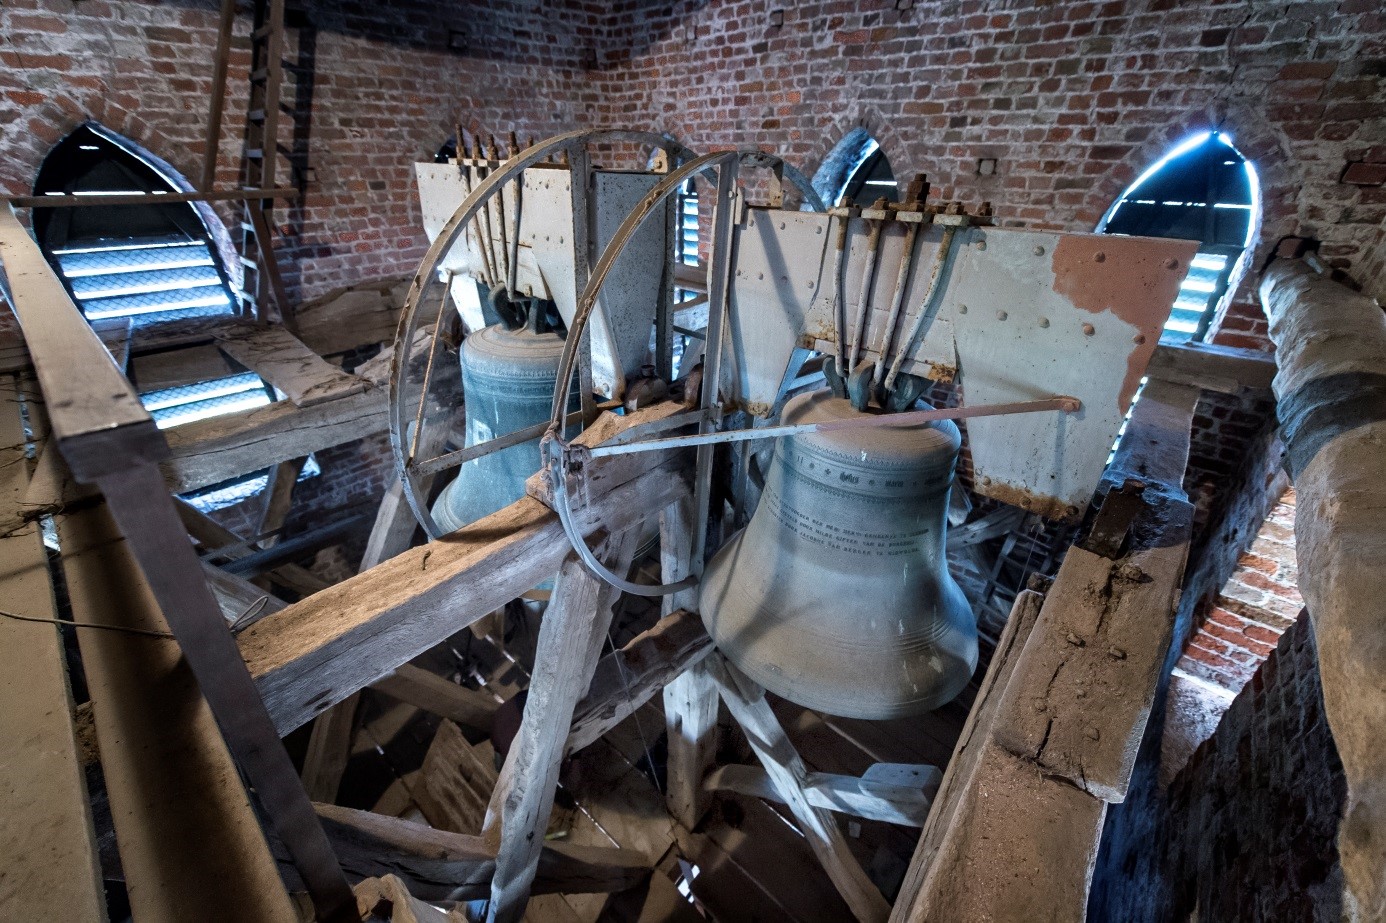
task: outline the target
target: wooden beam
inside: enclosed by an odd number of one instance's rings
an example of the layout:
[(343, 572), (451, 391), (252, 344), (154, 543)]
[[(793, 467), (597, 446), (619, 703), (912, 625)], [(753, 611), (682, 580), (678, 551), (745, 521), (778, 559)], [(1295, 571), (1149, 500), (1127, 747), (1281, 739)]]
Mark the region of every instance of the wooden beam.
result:
[(298, 337), (318, 355), (329, 355), (350, 351), (359, 347), (381, 342), (392, 342), (396, 334), (401, 310), (411, 279), (404, 277), (363, 283), (316, 298), (298, 306), (295, 313)]
[[(804, 782), (804, 793), (811, 806), (867, 819), (922, 828), (942, 775), (936, 767), (924, 765), (876, 764), (863, 777), (810, 771)], [(704, 786), (708, 791), (727, 790), (754, 797), (784, 802), (766, 770), (759, 767), (739, 765), (720, 766), (705, 778)]]
[(286, 607), (286, 603), (239, 576), (230, 573), (214, 565), (203, 562), (203, 572), (228, 624), (237, 626), (236, 630), (242, 630), (257, 621)]
[(404, 663), (394, 673), (373, 683), (371, 688), (428, 712), (484, 734), (489, 734), (493, 715), (500, 703), (484, 693), (467, 688), (414, 665)]
[[(235, 545), (243, 545), (243, 539), (180, 498), (175, 497), (174, 501), (181, 520), (191, 537), (206, 549), (220, 549)], [(307, 596), (327, 587), (329, 583), (298, 564), (282, 564), (270, 572), (274, 579), (301, 595)], [(238, 558), (251, 554), (254, 548), (241, 548), (233, 552), (228, 552), (227, 557)]]
[[(72, 706), (61, 630), (54, 625), (0, 619), (0, 797), (0, 917), (15, 920), (61, 919), (75, 921), (105, 921), (106, 909), (90, 806), (72, 718)], [(37, 523), (8, 530), (0, 539), (0, 609), (30, 618), (57, 619), (46, 551)], [(27, 490), (28, 475), (18, 387), (10, 376), (0, 386), (0, 505), (19, 505)]]
[(235, 328), (219, 331), (217, 337), (221, 349), (284, 393), (293, 404), (301, 408), (311, 406), (367, 390), (367, 381), (328, 363), (283, 327), (244, 324)]
[[(477, 745), (470, 744), (457, 725), (445, 719), (440, 724), (425, 756), (413, 797), (423, 815), (433, 827), (461, 834), (473, 835), (481, 833), (485, 823), (488, 805), (496, 786), (498, 775), (494, 751), (488, 742)], [(492, 845), (490, 855), (494, 856), (495, 851)]]
[(374, 389), (303, 408), (284, 401), (234, 414), (197, 421), (164, 431), (172, 456), (162, 467), (171, 492), (185, 493), (385, 430), (387, 423), (385, 392)]
[[(557, 514), (528, 497), (437, 542), (411, 549), (351, 579), (324, 590), (260, 622), (239, 636), (240, 648), (282, 735), (346, 696), (380, 678), (553, 575), (569, 549)], [(600, 527), (613, 531), (627, 530), (688, 491), (681, 463), (656, 468), (599, 500), (582, 517), (588, 535)]]
[(313, 726), (303, 764), (301, 775), (305, 789), (314, 802), (335, 802), (342, 776), (350, 757), (361, 693), (353, 693), (318, 717)]
[[(489, 808), (499, 844), (488, 909), (488, 923), (514, 923), (522, 918), (532, 888), (552, 807), (563, 749), (577, 701), (588, 686), (605, 640), (619, 591), (588, 573), (575, 555), (565, 561), (557, 577), (552, 600), (541, 624), (530, 686), (520, 730), (510, 748)], [(635, 550), (635, 529), (610, 536), (596, 553), (616, 573), (625, 573)]]
[[(480, 837), (439, 830), (405, 820), (321, 803), (316, 808), (350, 879), (389, 874), (399, 875), (415, 898), (430, 901), (467, 901), (488, 896), (495, 863), (495, 848)], [(569, 845), (559, 842), (543, 842), (534, 884), (535, 893), (612, 893), (632, 887), (650, 875), (652, 861), (638, 850)]]
[(1108, 802), (1123, 800), (1171, 641), (1174, 613), (1188, 552), (1193, 510), (1181, 491), (1197, 389), (1153, 380), (1139, 402), (1107, 478), (1139, 488), (1134, 506), (1116, 501), (1119, 489), (1109, 491), (1091, 531), (1105, 533), (1110, 558), (1078, 546), (1070, 548), (1045, 599), (1026, 591), (1019, 596), (924, 829), (891, 918), (897, 923), (962, 919), (1074, 921), (1086, 920), (1088, 892)]
[(710, 654), (714, 646), (698, 615), (680, 609), (634, 638), (621, 649), (603, 657), (595, 669), (588, 690), (576, 707), (572, 726), (565, 749), (565, 754), (571, 754), (598, 739), (638, 709), (669, 683)]
[(1147, 369), (1149, 379), (1221, 393), (1235, 394), (1250, 390), (1269, 391), (1276, 369), (1274, 356), (1270, 353), (1206, 343), (1189, 342), (1182, 344), (1158, 344)]
[[(93, 708), (104, 776), (115, 820), (116, 836), (133, 912), (138, 919), (178, 921), (202, 918), (208, 907), (233, 907), (247, 919), (296, 923), (299, 918), (282, 884), (237, 771), (189, 667), (174, 641), (113, 631), (86, 630), (77, 633)], [(140, 570), (103, 504), (58, 516), (64, 568), (75, 621), (168, 631), (168, 627)]]
[(719, 653), (705, 661), (732, 716), (740, 725), (781, 799), (789, 807), (806, 839), (853, 914), (859, 921), (885, 921), (890, 912), (890, 906), (853, 856), (831, 812), (811, 805), (803, 790), (809, 776), (807, 770), (765, 698), (765, 691), (739, 672)]

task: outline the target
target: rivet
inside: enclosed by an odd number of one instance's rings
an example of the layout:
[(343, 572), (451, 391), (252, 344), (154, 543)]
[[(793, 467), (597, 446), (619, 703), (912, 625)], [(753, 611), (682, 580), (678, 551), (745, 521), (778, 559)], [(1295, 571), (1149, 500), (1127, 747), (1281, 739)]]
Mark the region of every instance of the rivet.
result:
[(1099, 251), (1094, 254), (1094, 261), (1100, 263), (1105, 261), (1105, 252)]
[(978, 240), (975, 245), (976, 249), (983, 252), (986, 248), (986, 240)]
[(965, 314), (969, 311), (965, 304), (960, 304), (958, 307), (958, 314)]
[(996, 312), (996, 316), (999, 321), (1005, 321), (1008, 316), (1007, 312), (1003, 310), (999, 310)]
[(983, 476), (981, 480), (982, 485), (986, 486), (991, 484), (992, 479), (988, 476)]
[(779, 224), (779, 229), (783, 231), (786, 227), (786, 223), (782, 221)]
[(758, 280), (763, 280), (764, 278), (764, 273), (758, 273), (758, 277), (757, 275)]
[(1042, 328), (1048, 328), (1050, 325), (1050, 321), (1046, 317), (1041, 317), (1038, 321), (1038, 326)]
[(816, 286), (815, 285), (814, 281), (810, 280), (807, 283), (807, 288), (812, 289)]
[(1082, 326), (1082, 331), (1085, 336), (1093, 336), (1095, 333), (1095, 327), (1090, 323), (1084, 323)]
[(820, 225), (815, 228), (817, 234), (821, 235), (823, 232), (823, 227)]
[(1164, 263), (1165, 268), (1172, 270), (1179, 268), (1179, 261), (1173, 258), (1169, 258)]
[(1036, 246), (1032, 249), (1035, 256), (1043, 256), (1045, 252), (1045, 248), (1042, 246)]
[(1135, 345), (1143, 345), (1146, 341), (1145, 335), (1137, 333), (1139, 334), (1134, 335), (1132, 340)]

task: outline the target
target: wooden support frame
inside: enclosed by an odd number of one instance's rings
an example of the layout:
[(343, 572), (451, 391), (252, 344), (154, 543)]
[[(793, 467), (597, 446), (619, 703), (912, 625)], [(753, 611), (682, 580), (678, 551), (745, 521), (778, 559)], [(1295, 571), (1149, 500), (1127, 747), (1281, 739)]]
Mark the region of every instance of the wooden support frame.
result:
[[(513, 741), (491, 801), (486, 834), (497, 838), (498, 849), (487, 914), (487, 923), (515, 923), (521, 919), (535, 877), (557, 783), (559, 765), (577, 701), (589, 683), (608, 630), (619, 591), (587, 572), (574, 556), (560, 568), (550, 606), (541, 625), (535, 665), (520, 731)], [(625, 573), (635, 549), (636, 535), (630, 530), (610, 536), (598, 552), (616, 572)]]
[(818, 859), (857, 919), (861, 921), (885, 921), (890, 912), (890, 906), (853, 856), (831, 812), (813, 805), (804, 792), (808, 779), (808, 771), (765, 698), (765, 691), (738, 671), (718, 652), (705, 662), (732, 716), (741, 726), (779, 796), (790, 809)]

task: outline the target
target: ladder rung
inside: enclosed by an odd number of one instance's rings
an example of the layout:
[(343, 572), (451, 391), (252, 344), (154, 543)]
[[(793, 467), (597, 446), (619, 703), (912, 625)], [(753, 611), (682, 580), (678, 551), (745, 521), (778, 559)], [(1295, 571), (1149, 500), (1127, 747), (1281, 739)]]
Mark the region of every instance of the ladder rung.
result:
[(263, 159), (263, 149), (259, 148), (246, 148), (244, 151), (244, 156), (249, 159)]
[(251, 72), (249, 79), (250, 83), (261, 83), (267, 80), (270, 70), (266, 67), (262, 67)]
[(266, 110), (262, 108), (251, 109), (247, 114), (247, 120), (256, 123), (264, 123), (266, 116)]
[(266, 24), (254, 30), (251, 35), (253, 41), (257, 41), (271, 34), (275, 28), (273, 24)]

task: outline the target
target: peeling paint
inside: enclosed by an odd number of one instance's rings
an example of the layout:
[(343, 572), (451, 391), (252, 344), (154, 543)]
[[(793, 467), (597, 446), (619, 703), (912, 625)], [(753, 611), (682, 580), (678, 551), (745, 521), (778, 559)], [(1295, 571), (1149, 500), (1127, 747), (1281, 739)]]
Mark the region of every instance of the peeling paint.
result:
[(1075, 307), (1096, 314), (1110, 313), (1136, 329), (1127, 361), (1127, 370), (1118, 398), (1118, 411), (1124, 415), (1133, 400), (1193, 256), (1197, 248), (1197, 242), (1091, 235), (1061, 235), (1053, 252), (1054, 291), (1068, 299)]

